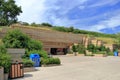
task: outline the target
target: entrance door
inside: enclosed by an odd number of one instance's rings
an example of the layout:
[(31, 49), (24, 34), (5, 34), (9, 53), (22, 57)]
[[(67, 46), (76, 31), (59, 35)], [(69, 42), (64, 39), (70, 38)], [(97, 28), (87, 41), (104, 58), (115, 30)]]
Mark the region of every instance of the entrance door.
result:
[(51, 48), (51, 54), (54, 55), (58, 55), (56, 54), (60, 55), (58, 54), (65, 55), (67, 54), (67, 48)]
[(51, 54), (53, 55), (57, 55), (57, 48), (51, 48)]

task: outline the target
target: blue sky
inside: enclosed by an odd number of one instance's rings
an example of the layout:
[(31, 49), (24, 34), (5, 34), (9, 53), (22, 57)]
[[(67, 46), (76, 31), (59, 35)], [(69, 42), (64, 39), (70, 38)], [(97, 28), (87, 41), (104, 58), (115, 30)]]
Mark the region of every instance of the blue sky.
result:
[(116, 26), (118, 28), (120, 25), (120, 0), (28, 0), (15, 0), (18, 5), (22, 7), (23, 13), (18, 17), (19, 21), (29, 22), (30, 23), (34, 22), (38, 23), (47, 22), (53, 25), (64, 26), (68, 27), (73, 26), (76, 28), (86, 30), (101, 32), (103, 32), (107, 33), (105, 29), (110, 29), (115, 30)]

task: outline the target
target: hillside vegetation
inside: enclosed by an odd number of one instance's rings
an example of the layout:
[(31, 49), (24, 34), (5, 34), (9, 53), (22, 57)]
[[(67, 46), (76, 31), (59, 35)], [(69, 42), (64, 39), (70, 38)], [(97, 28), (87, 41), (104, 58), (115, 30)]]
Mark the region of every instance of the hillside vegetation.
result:
[(114, 44), (115, 42), (115, 38), (110, 38), (100, 37), (96, 37), (96, 39), (101, 40), (105, 43), (108, 44)]
[[(84, 30), (76, 29), (73, 27), (66, 27), (62, 26), (64, 27), (60, 26), (52, 26), (52, 25), (47, 23), (37, 24), (33, 23), (30, 25), (27, 23), (22, 24), (24, 23), (21, 24), (24, 26), (29, 28), (38, 29), (49, 30), (53, 31), (51, 30), (57, 31), (70, 33), (79, 34), (83, 34), (91, 37), (95, 37), (96, 39), (104, 41), (106, 43), (113, 44), (117, 36), (115, 35), (117, 34), (106, 34), (97, 32), (89, 31)], [(2, 30), (2, 27), (0, 27), (0, 30)]]
[(67, 28), (65, 27), (53, 27), (54, 30), (65, 32), (71, 32), (77, 34), (84, 34), (94, 37), (103, 37), (112, 38), (116, 38), (116, 35), (114, 34), (107, 34), (96, 32), (83, 30), (75, 29), (72, 27)]

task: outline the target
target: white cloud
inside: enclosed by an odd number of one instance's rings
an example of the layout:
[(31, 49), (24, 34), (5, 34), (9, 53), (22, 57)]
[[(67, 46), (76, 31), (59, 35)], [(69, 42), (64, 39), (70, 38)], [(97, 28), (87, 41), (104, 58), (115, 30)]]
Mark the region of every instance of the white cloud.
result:
[(89, 6), (90, 7), (97, 7), (107, 5), (114, 5), (120, 1), (120, 0), (102, 0), (98, 1), (95, 3)]
[[(23, 13), (18, 17), (20, 21), (28, 22), (30, 23), (34, 22), (39, 23), (46, 22), (54, 24), (52, 25), (65, 26), (78, 26), (76, 27), (81, 26), (78, 28), (83, 29), (89, 30), (87, 29), (94, 31), (98, 31), (107, 27), (111, 27), (112, 28), (116, 26), (120, 25), (120, 15), (117, 13), (120, 13), (120, 11), (117, 12), (116, 9), (114, 12), (110, 12), (99, 15), (95, 15), (91, 17), (92, 16), (85, 18), (81, 19), (77, 18), (78, 19), (72, 19), (72, 20), (67, 17), (68, 16), (67, 13), (69, 13), (71, 9), (75, 9), (73, 8), (77, 7), (81, 10), (83, 10), (88, 7), (98, 7), (106, 5), (112, 5), (116, 4), (119, 0), (101, 0), (89, 5), (87, 4), (86, 6), (87, 1), (90, 1), (88, 0), (50, 0), (52, 1), (44, 0), (16, 0), (17, 4), (23, 7), (22, 8)], [(105, 18), (105, 19), (101, 21), (101, 20), (96, 24), (96, 22), (94, 25), (90, 26), (86, 26), (86, 24), (90, 24), (87, 22), (94, 21), (97, 19), (99, 19), (104, 18)], [(79, 10), (78, 12), (80, 12)], [(86, 13), (85, 15), (87, 15)], [(71, 14), (70, 16), (72, 16)], [(87, 27), (84, 27), (85, 26)]]
[(19, 18), (19, 20), (31, 23), (33, 22), (40, 23), (42, 21), (44, 21), (44, 13), (46, 12), (46, 8), (44, 4), (45, 0), (39, 0), (41, 1), (37, 0), (29, 0), (31, 1), (23, 0), (16, 0), (16, 3), (22, 7), (22, 9), (23, 13), (19, 15), (21, 16), (17, 17)]
[(85, 6), (81, 6), (83, 5), (79, 6), (79, 10), (80, 8), (81, 10), (85, 8)]
[(110, 18), (106, 20), (100, 21), (98, 24), (91, 26), (91, 30), (94, 31), (98, 31), (105, 28), (113, 28), (117, 26), (120, 26), (120, 14), (116, 14), (118, 15), (113, 16)]
[[(29, 0), (31, 1), (23, 0), (16, 0), (17, 4), (21, 6), (22, 6), (23, 13), (18, 17), (19, 19), (19, 20), (31, 23), (33, 22), (40, 23), (44, 22), (48, 22), (50, 21), (52, 17), (56, 17), (58, 15), (54, 15), (57, 13), (55, 12), (53, 11), (55, 10), (59, 10), (59, 14), (62, 15), (64, 15), (70, 11), (68, 10), (70, 10), (76, 6), (85, 2), (86, 1), (88, 0), (75, 0), (71, 1), (67, 0), (50, 0), (52, 1), (44, 0)], [(57, 20), (55, 19), (52, 20), (56, 20), (56, 21), (52, 21), (50, 22), (54, 22), (58, 21), (58, 18)], [(60, 21), (60, 18), (59, 19)]]

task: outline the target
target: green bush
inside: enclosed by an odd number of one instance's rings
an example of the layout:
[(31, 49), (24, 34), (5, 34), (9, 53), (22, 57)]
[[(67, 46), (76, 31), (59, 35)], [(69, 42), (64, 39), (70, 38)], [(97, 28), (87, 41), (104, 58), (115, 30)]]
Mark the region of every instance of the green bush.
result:
[(114, 54), (115, 53), (111, 52), (106, 53), (109, 55), (107, 56), (114, 56)]
[(49, 58), (50, 65), (51, 64), (60, 64), (61, 63), (59, 58)]
[(49, 62), (48, 58), (41, 58), (40, 61), (41, 59), (40, 63), (41, 65), (45, 65), (45, 64), (49, 63)]
[(95, 53), (97, 54), (106, 54), (106, 51), (99, 51), (97, 52)]
[(95, 52), (96, 48), (95, 48), (94, 44), (90, 44), (87, 46), (87, 50), (89, 50), (91, 52)]
[(42, 50), (42, 46), (43, 46), (41, 42), (36, 40), (31, 39), (28, 43), (28, 47), (26, 48), (30, 51), (35, 50)]
[(72, 48), (72, 49), (73, 52), (77, 52), (78, 50), (78, 46), (77, 45), (73, 45)]
[(8, 54), (4, 53), (5, 54), (0, 54), (0, 66), (4, 67), (4, 73), (8, 73), (10, 69), (11, 63), (11, 58)]
[(21, 33), (23, 32), (18, 29), (14, 29), (16, 30), (12, 30), (8, 32), (7, 33), (5, 36), (2, 40), (6, 48), (24, 48), (30, 50), (28, 51), (33, 50), (41, 50), (42, 48), (42, 43), (39, 41), (31, 39), (29, 36), (23, 33)]
[(23, 59), (24, 68), (25, 67), (33, 67), (34, 66), (34, 62), (28, 59)]
[(0, 45), (0, 54), (5, 53), (7, 53), (7, 51), (4, 45)]
[(15, 30), (8, 31), (4, 38), (2, 40), (6, 48), (27, 48), (28, 46), (28, 42), (30, 41), (30, 37), (29, 37), (25, 34), (20, 31), (19, 29), (15, 29)]
[(33, 53), (36, 53), (40, 55), (41, 56), (39, 57), (48, 58), (48, 55), (46, 51), (42, 50), (32, 50), (34, 51), (29, 51), (28, 54), (29, 55)]
[(94, 54), (87, 54), (84, 56), (94, 56)]
[(78, 50), (79, 54), (86, 54), (85, 51), (86, 49), (84, 45), (82, 44), (78, 44), (77, 48), (78, 46)]
[(41, 64), (47, 65), (52, 64), (61, 64), (61, 62), (59, 58), (45, 58), (47, 59), (41, 58)]

